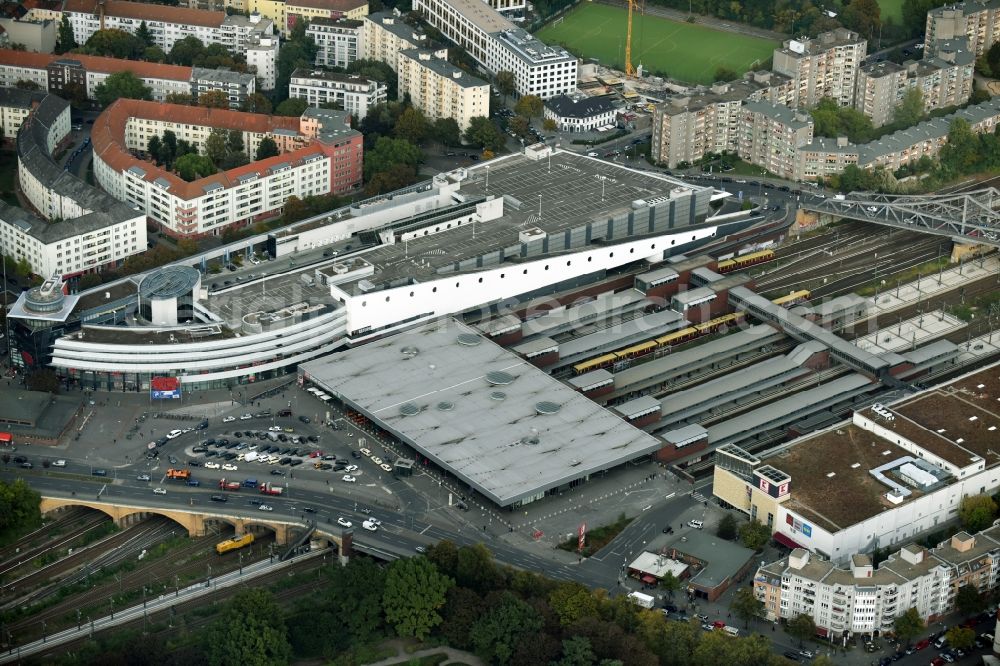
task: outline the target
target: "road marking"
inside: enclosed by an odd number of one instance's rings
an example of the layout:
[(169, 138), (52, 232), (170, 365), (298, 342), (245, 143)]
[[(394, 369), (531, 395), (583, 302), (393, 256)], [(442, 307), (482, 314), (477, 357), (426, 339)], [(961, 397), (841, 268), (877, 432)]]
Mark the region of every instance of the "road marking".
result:
[(676, 492), (671, 492), (670, 494), (666, 495), (664, 499), (669, 499), (675, 496), (676, 494)]

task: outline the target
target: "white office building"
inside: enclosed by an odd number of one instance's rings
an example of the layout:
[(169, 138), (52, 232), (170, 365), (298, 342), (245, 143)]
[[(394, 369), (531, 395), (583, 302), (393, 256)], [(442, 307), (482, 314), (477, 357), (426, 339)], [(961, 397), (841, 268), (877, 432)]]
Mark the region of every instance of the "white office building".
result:
[(344, 74), (314, 70), (297, 69), (293, 72), (289, 87), (289, 97), (307, 100), (310, 107), (333, 103), (349, 113), (358, 121), (364, 119), (369, 109), (376, 104), (385, 102), (387, 98), (387, 88), (385, 84), (364, 78), (359, 75)]
[(315, 61), (315, 65), (322, 67), (336, 67), (345, 68), (357, 60), (363, 57), (365, 32), (363, 21), (340, 18), (335, 19), (327, 18), (317, 18), (310, 21), (306, 29), (306, 35), (312, 38), (318, 49)]
[(431, 120), (454, 118), (462, 132), (468, 128), (473, 117), (489, 117), (490, 84), (469, 74), (447, 61), (447, 50), (412, 49), (400, 52), (398, 73), (399, 99), (409, 96), (414, 106), (418, 108)]
[(264, 90), (273, 90), (276, 84), (277, 70), (277, 62), (279, 47), (279, 40), (277, 36), (270, 36), (261, 38), (252, 42), (247, 46), (246, 53), (247, 64), (256, 74), (260, 81), (260, 87)]

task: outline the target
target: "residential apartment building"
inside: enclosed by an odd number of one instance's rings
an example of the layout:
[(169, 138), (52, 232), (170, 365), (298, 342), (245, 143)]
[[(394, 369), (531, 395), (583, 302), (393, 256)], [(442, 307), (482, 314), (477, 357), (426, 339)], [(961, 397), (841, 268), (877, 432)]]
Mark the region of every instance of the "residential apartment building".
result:
[(993, 44), (1000, 39), (1000, 3), (995, 0), (970, 0), (931, 9), (927, 14), (925, 29), (925, 51), (931, 50), (938, 41), (960, 38), (967, 38), (970, 49), (977, 58), (985, 54)]
[[(251, 224), (278, 214), (289, 196), (305, 197), (333, 192), (346, 193), (361, 186), (362, 135), (348, 127), (348, 113), (329, 112), (292, 118), (119, 99), (94, 122), (94, 175), (99, 184), (113, 196), (136, 207), (173, 235), (189, 237), (219, 234), (228, 226)], [(242, 131), (247, 153), (253, 155), (263, 138), (270, 137), (276, 142), (282, 154), (189, 182), (138, 157), (152, 136), (161, 136), (168, 129), (200, 149), (215, 128)]]
[(5, 142), (13, 142), (24, 120), (46, 95), (46, 92), (24, 90), (16, 88), (0, 87), (0, 138)]
[(369, 109), (376, 104), (385, 102), (387, 98), (387, 88), (385, 84), (356, 75), (313, 70), (297, 69), (292, 74), (289, 87), (289, 97), (307, 100), (310, 106), (318, 106), (331, 103), (336, 104), (349, 113), (358, 121), (364, 119)]
[(214, 70), (76, 54), (56, 55), (0, 49), (0, 87), (15, 87), (18, 81), (31, 81), (51, 92), (72, 100), (75, 89), (82, 90), (88, 99), (94, 99), (96, 87), (113, 73), (130, 71), (150, 87), (153, 100), (162, 102), (171, 94), (195, 94), (217, 89), (226, 93), (233, 107), (240, 106), (247, 95), (255, 91), (256, 83), (252, 75), (224, 70)]
[(881, 61), (864, 65), (859, 69), (855, 108), (870, 119), (875, 128), (893, 122), (894, 111), (901, 101), (906, 90), (908, 73), (906, 68), (890, 61)]
[(44, 53), (53, 53), (57, 40), (58, 26), (56, 22), (48, 19), (38, 20), (32, 20), (25, 18), (14, 18), (0, 17), (0, 48), (12, 48), (16, 45), (23, 46), (25, 50)]
[(867, 54), (867, 41), (855, 32), (841, 28), (821, 34), (816, 39), (786, 40), (781, 48), (774, 50), (772, 70), (788, 76), (795, 81), (791, 106), (810, 109), (824, 97), (831, 97), (841, 106), (853, 106), (858, 72)]
[(974, 536), (962, 531), (930, 550), (913, 543), (904, 546), (876, 568), (867, 555), (854, 554), (847, 567), (839, 567), (802, 549), (795, 549), (788, 558), (760, 567), (754, 579), (754, 595), (764, 603), (765, 616), (772, 621), (789, 620), (801, 614), (811, 617), (822, 635), (839, 638), (849, 638), (856, 634), (891, 631), (896, 618), (914, 607), (925, 623), (931, 623), (955, 609), (955, 599), (960, 588), (969, 584), (985, 595), (997, 587), (997, 572), (1000, 567), (1000, 528), (993, 527)]
[(212, 69), (193, 67), (191, 77), (191, 95), (196, 102), (202, 94), (211, 91), (221, 91), (227, 95), (230, 108), (237, 109), (246, 101), (247, 96), (256, 92), (256, 77), (252, 74), (233, 71), (226, 68)]
[(813, 137), (813, 122), (809, 114), (786, 107), (766, 102), (745, 102), (739, 112), (737, 133), (739, 157), (786, 179), (794, 179), (798, 148), (809, 144)]
[(462, 47), (485, 69), (493, 75), (500, 71), (509, 71), (514, 74), (516, 95), (536, 95), (544, 99), (573, 92), (576, 88), (578, 73), (576, 57), (560, 47), (549, 46), (509, 21), (490, 6), (480, 0), (415, 0), (413, 8), (420, 12), (428, 23), (442, 32), (446, 37)]
[(144, 21), (152, 36), (154, 44), (168, 53), (178, 40), (192, 35), (206, 44), (221, 44), (234, 54), (244, 54), (249, 43), (274, 34), (272, 21), (257, 14), (227, 16), (225, 12), (194, 9), (184, 7), (115, 0), (66, 0), (63, 9), (63, 15), (68, 17), (76, 42), (83, 45), (98, 29), (117, 29), (134, 34)]
[(858, 165), (859, 155), (858, 146), (849, 143), (847, 137), (841, 137), (834, 139), (823, 137), (815, 137), (811, 143), (798, 149), (797, 154), (796, 176), (798, 180), (816, 181), (818, 179), (840, 174), (849, 165)]
[(248, 67), (254, 72), (260, 80), (261, 90), (273, 90), (276, 85), (278, 51), (279, 53), (279, 39), (275, 36), (261, 38), (248, 44), (246, 52), (246, 59)]
[(777, 104), (787, 104), (790, 98), (792, 80), (788, 77), (770, 72), (750, 72), (742, 80), (726, 83), (719, 83), (691, 94), (672, 97), (655, 108), (652, 125), (652, 159), (673, 169), (681, 162), (694, 162), (708, 153), (734, 152), (738, 150), (738, 129), (741, 107), (745, 101), (765, 101)]
[(244, 5), (241, 9), (258, 13), (272, 21), (278, 31), (285, 36), (289, 35), (292, 28), (301, 21), (310, 22), (317, 19), (333, 19), (344, 18), (361, 21), (368, 13), (368, 0), (236, 0)]
[(555, 122), (559, 131), (568, 132), (583, 132), (612, 127), (616, 124), (617, 109), (610, 97), (604, 96), (587, 97), (579, 96), (574, 98), (565, 95), (561, 95), (547, 99), (544, 104), (544, 117)]
[(400, 51), (423, 47), (426, 43), (426, 35), (417, 28), (407, 24), (398, 10), (391, 12), (378, 12), (365, 17), (363, 25), (363, 36), (361, 40), (363, 59), (380, 61), (389, 65), (394, 71), (398, 71), (398, 55)]
[(465, 72), (447, 60), (447, 50), (410, 49), (399, 52), (398, 67), (398, 99), (409, 95), (413, 105), (422, 110), (429, 120), (453, 118), (463, 133), (468, 128), (473, 117), (489, 117), (490, 84)]
[(364, 21), (341, 18), (336, 19), (324, 18), (317, 18), (310, 22), (306, 30), (306, 35), (312, 38), (318, 49), (314, 64), (321, 67), (336, 67), (345, 68), (357, 60), (363, 57), (364, 49)]

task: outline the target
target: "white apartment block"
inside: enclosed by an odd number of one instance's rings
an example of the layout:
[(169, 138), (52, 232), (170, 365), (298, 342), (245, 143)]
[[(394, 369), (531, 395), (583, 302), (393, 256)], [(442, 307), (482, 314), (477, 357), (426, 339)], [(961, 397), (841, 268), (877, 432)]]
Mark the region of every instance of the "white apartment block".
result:
[(228, 97), (229, 107), (235, 109), (239, 108), (248, 96), (256, 92), (256, 77), (252, 74), (233, 71), (226, 68), (212, 69), (193, 67), (190, 86), (193, 99), (197, 101), (200, 96), (208, 92), (215, 91), (223, 92)]
[(400, 100), (409, 95), (414, 106), (420, 109), (431, 120), (454, 118), (462, 132), (468, 128), (473, 117), (489, 117), (490, 84), (485, 81), (472, 76), (447, 61), (447, 49), (435, 51), (424, 49), (411, 49), (399, 52), (398, 87)]
[(318, 106), (331, 103), (336, 104), (349, 113), (358, 121), (363, 120), (372, 106), (387, 101), (387, 88), (385, 84), (356, 75), (344, 74), (314, 70), (297, 69), (293, 72), (289, 87), (289, 97), (307, 100), (309, 106)]
[(513, 24), (491, 7), (480, 0), (414, 0), (413, 9), (421, 12), (427, 22), (439, 30), (449, 39), (463, 47), (491, 76), (503, 70), (514, 73), (516, 95), (536, 95), (543, 99), (575, 91), (578, 77), (578, 59), (561, 47), (549, 46)]
[(810, 616), (822, 634), (834, 638), (849, 638), (854, 635), (890, 631), (896, 618), (914, 607), (924, 622), (930, 624), (955, 609), (955, 598), (961, 586), (970, 585), (985, 595), (996, 588), (998, 566), (1000, 562), (1000, 528), (991, 528), (974, 536), (961, 532), (930, 550), (915, 544), (906, 545), (875, 568), (867, 555), (852, 555), (848, 566), (841, 568), (802, 549), (795, 549), (788, 558), (760, 567), (754, 579), (754, 595), (764, 603), (765, 617), (772, 621), (789, 620), (800, 614)]
[(925, 29), (925, 51), (932, 50), (938, 41), (967, 38), (970, 50), (978, 57), (984, 55), (994, 43), (1000, 39), (1000, 3), (995, 0), (970, 0), (931, 9), (927, 14)]
[(261, 90), (272, 90), (276, 87), (277, 67), (277, 62), (279, 50), (279, 40), (277, 36), (267, 36), (251, 42), (246, 47), (246, 58), (248, 67), (255, 72), (260, 81)]
[(24, 90), (16, 88), (0, 87), (0, 139), (9, 142), (13, 142), (24, 120), (31, 112), (34, 106), (39, 103), (46, 96), (46, 92)]
[(362, 59), (379, 61), (387, 64), (398, 72), (398, 55), (400, 51), (423, 47), (426, 43), (426, 36), (417, 28), (407, 24), (399, 11), (371, 13), (363, 19), (363, 36), (360, 40), (361, 44)]
[(889, 61), (869, 63), (859, 70), (855, 108), (869, 118), (876, 128), (892, 122), (895, 109), (901, 101), (907, 87), (907, 68)]
[(63, 11), (73, 29), (76, 42), (83, 45), (100, 28), (121, 30), (134, 34), (145, 21), (156, 45), (168, 53), (176, 42), (189, 36), (196, 37), (205, 44), (221, 44), (233, 53), (245, 53), (247, 46), (256, 40), (273, 35), (273, 25), (271, 21), (255, 13), (249, 17), (238, 15), (227, 16), (225, 12), (116, 0), (66, 0)]
[(820, 34), (816, 39), (798, 40), (786, 40), (781, 49), (774, 49), (772, 70), (794, 79), (792, 106), (811, 108), (824, 97), (831, 97), (841, 106), (853, 106), (858, 73), (867, 53), (867, 41), (856, 33), (842, 27), (832, 31)]
[(813, 137), (813, 122), (808, 113), (797, 111), (788, 107), (762, 102), (747, 102), (742, 106), (738, 128), (738, 153), (741, 159), (764, 168), (786, 179), (794, 179), (798, 148), (810, 143)]
[(306, 34), (313, 39), (318, 49), (314, 65), (321, 67), (334, 67), (345, 68), (355, 61), (364, 57), (365, 47), (364, 42), (365, 36), (364, 21), (341, 18), (336, 19), (324, 18), (312, 19), (306, 29)]

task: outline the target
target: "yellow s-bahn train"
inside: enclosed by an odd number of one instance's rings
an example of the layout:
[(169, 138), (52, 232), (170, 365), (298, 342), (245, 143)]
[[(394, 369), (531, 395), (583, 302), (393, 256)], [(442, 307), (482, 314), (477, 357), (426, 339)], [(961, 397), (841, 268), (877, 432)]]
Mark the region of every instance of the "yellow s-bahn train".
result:
[(798, 290), (772, 300), (773, 303), (784, 307), (789, 307), (809, 300), (811, 293), (809, 290)]
[(693, 325), (683, 329), (613, 352), (606, 353), (579, 363), (573, 366), (574, 374), (580, 374), (608, 366), (622, 360), (640, 357), (651, 353), (660, 348), (673, 346), (717, 331), (725, 326), (735, 325), (741, 322), (746, 315), (742, 312), (737, 312), (718, 317), (703, 323)]
[(216, 546), (217, 553), (221, 555), (232, 550), (236, 550), (252, 544), (254, 540), (254, 535), (250, 533), (243, 534), (245, 535), (235, 537), (219, 543)]
[(716, 272), (721, 273), (726, 273), (744, 269), (754, 265), (767, 262), (773, 260), (775, 256), (774, 250), (762, 250), (718, 262)]

